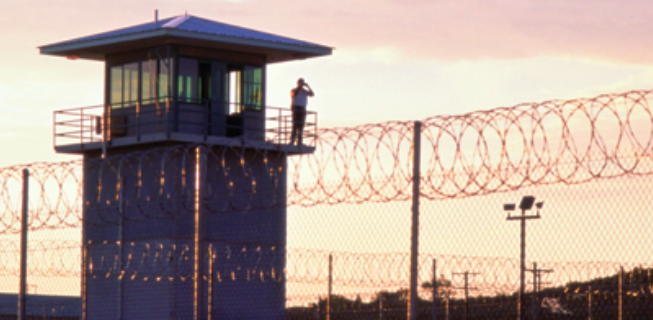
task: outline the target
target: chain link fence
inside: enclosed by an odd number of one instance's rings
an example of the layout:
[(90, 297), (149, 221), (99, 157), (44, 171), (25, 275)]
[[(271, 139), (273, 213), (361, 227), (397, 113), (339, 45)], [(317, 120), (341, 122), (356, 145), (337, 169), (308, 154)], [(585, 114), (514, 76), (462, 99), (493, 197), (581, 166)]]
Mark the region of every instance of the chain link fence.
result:
[[(0, 169), (0, 298), (0, 318), (16, 318), (20, 272), (20, 245), (23, 169), (29, 170), (29, 237), (27, 257), (27, 314), (30, 318), (63, 319), (95, 318), (84, 310), (85, 286), (95, 281), (103, 298), (143, 305), (156, 301), (171, 319), (189, 319), (198, 315), (185, 313), (178, 300), (168, 300), (165, 289), (174, 288), (179, 296), (196, 294), (198, 282), (202, 284), (202, 295), (193, 299), (205, 312), (204, 319), (245, 319), (222, 309), (222, 300), (243, 309), (269, 310), (270, 319), (406, 319), (409, 311), (412, 183), (414, 127), (412, 122), (389, 122), (348, 128), (320, 129), (315, 154), (285, 158), (285, 154), (239, 146), (222, 148), (200, 145), (153, 149), (96, 160), (33, 164)], [(650, 205), (653, 198), (653, 113), (650, 106), (652, 91), (635, 91), (569, 101), (550, 101), (453, 116), (434, 117), (422, 120), (418, 274), (417, 319), (515, 319), (520, 315), (524, 319), (653, 319), (652, 245)], [(198, 259), (195, 242), (188, 239), (82, 242), (82, 224), (96, 228), (131, 227), (153, 221), (164, 227), (168, 222), (183, 223), (201, 209), (212, 219), (236, 220), (274, 208), (287, 208), (285, 245), (251, 241), (205, 241)], [(518, 204), (528, 194), (545, 203), (524, 213), (537, 217), (523, 224), (506, 218), (520, 216), (520, 212), (505, 212), (506, 204)], [(194, 170), (201, 153), (208, 158), (210, 187), (197, 197)], [(524, 293), (520, 298), (522, 227), (525, 271)], [(259, 297), (283, 291), (282, 300), (263, 305)], [(92, 219), (82, 220), (84, 210), (96, 212)], [(90, 167), (101, 175), (85, 178)], [(123, 310), (115, 318), (135, 318)], [(199, 282), (197, 265), (202, 265)]]

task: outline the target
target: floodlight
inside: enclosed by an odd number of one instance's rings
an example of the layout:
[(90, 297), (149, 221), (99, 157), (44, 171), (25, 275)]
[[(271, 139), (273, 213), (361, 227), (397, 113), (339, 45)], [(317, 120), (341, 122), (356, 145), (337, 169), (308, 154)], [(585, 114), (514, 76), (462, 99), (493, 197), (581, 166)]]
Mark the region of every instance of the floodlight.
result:
[(535, 197), (533, 196), (524, 196), (521, 201), (519, 207), (522, 210), (528, 210), (532, 209), (535, 199)]
[(542, 209), (544, 202), (545, 201), (541, 201), (536, 203), (535, 204), (536, 208), (538, 209)]
[(509, 204), (504, 204), (503, 207), (505, 211), (514, 211), (516, 207), (515, 204), (511, 203)]

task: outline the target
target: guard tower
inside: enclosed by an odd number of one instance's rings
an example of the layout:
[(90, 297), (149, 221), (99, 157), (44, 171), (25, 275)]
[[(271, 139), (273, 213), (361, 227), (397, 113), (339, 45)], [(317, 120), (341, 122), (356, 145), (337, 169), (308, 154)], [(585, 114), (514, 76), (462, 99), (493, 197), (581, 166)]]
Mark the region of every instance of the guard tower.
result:
[[(54, 147), (57, 152), (84, 155), (82, 311), (85, 319), (285, 319), (286, 171), (287, 156), (314, 152), (310, 138), (317, 126), (315, 113), (308, 113), (304, 136), (309, 145), (301, 146), (290, 145), (291, 110), (265, 106), (266, 64), (331, 55), (332, 48), (187, 15), (183, 15), (40, 47), (41, 54), (105, 61), (105, 95), (103, 105), (54, 112)], [(250, 190), (245, 198), (267, 197), (266, 205), (253, 206), (246, 204), (247, 212), (231, 213), (240, 186)]]

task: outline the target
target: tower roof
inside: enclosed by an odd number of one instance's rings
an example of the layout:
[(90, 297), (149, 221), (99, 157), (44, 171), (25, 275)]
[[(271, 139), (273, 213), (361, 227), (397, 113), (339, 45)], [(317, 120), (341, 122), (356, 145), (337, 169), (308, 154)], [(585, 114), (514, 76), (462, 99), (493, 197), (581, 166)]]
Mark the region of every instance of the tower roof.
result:
[(178, 16), (79, 38), (47, 45), (39, 47), (41, 54), (60, 56), (73, 56), (86, 59), (99, 60), (105, 60), (106, 55), (115, 53), (148, 48), (169, 44), (181, 44), (211, 48), (260, 54), (266, 55), (268, 63), (287, 61), (328, 55), (332, 54), (332, 48), (317, 44), (227, 24), (189, 15)]

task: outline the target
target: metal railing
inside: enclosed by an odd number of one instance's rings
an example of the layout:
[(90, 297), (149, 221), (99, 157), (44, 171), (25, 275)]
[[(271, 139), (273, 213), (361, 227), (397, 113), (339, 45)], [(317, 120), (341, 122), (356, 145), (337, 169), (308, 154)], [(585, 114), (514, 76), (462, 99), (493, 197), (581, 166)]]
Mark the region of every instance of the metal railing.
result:
[[(263, 112), (239, 103), (231, 103), (221, 106), (230, 110), (241, 110), (230, 114), (216, 113), (208, 101), (178, 101), (175, 105), (167, 98), (145, 104), (137, 103), (123, 104), (118, 108), (106, 108), (102, 105), (54, 111), (53, 143), (55, 147), (69, 145), (78, 145), (82, 146), (103, 141), (104, 130), (108, 129), (105, 136), (108, 141), (118, 137), (136, 136), (139, 141), (142, 135), (165, 132), (168, 136), (175, 132), (196, 134), (205, 138), (212, 136), (218, 137), (245, 138), (265, 141), (280, 145), (290, 144), (293, 124), (291, 109), (267, 106)], [(317, 135), (317, 112), (307, 111), (303, 134), (303, 144), (314, 146)]]
[[(77, 144), (83, 145), (83, 144), (102, 141), (101, 127), (103, 115), (104, 106), (91, 106), (72, 109), (60, 110), (54, 112), (53, 141), (54, 146), (62, 145)], [(67, 142), (62, 144), (62, 140)]]

